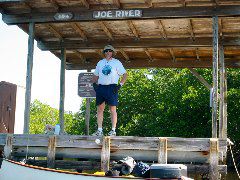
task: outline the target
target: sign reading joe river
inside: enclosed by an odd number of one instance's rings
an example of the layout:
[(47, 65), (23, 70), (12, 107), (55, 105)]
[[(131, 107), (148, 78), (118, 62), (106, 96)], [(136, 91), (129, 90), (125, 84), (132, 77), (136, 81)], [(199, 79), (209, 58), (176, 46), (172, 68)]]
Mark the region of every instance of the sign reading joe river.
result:
[(89, 73), (91, 72), (87, 73), (80, 73), (78, 79), (78, 95), (81, 97), (89, 98), (93, 98), (96, 97), (96, 94), (93, 88), (92, 84), (91, 80), (92, 82), (93, 73)]
[(110, 10), (106, 11), (94, 11), (93, 14), (93, 18), (98, 19), (116, 19), (133, 18), (138, 18), (142, 17), (142, 10)]

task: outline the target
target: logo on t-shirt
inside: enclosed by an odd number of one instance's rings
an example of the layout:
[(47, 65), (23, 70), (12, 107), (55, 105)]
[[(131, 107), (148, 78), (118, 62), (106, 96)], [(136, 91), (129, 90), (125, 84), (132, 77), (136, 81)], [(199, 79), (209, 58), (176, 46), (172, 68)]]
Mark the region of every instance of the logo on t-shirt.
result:
[(104, 75), (108, 75), (111, 74), (112, 67), (109, 65), (105, 65), (102, 70), (102, 72)]

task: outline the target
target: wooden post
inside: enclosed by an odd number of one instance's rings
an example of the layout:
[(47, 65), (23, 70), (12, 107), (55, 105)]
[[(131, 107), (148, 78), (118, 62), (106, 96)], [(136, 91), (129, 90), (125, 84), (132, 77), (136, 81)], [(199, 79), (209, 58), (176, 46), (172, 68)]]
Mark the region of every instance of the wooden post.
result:
[(158, 163), (163, 164), (167, 164), (167, 139), (165, 138), (159, 138), (158, 151)]
[(91, 99), (90, 98), (86, 98), (86, 108), (85, 123), (85, 134), (88, 135), (89, 135), (89, 129), (90, 115), (90, 101)]
[(25, 104), (24, 119), (24, 133), (27, 134), (29, 133), (29, 129), (30, 113), (31, 94), (32, 78), (33, 59), (34, 45), (35, 24), (36, 23), (33, 22), (29, 23), (29, 31), (28, 44), (28, 48), (27, 65), (26, 82), (25, 100)]
[(56, 136), (50, 136), (49, 139), (48, 147), (47, 162), (47, 167), (50, 168), (55, 168), (55, 161), (56, 145)]
[(104, 137), (103, 140), (102, 145), (101, 160), (101, 170), (105, 172), (109, 170), (110, 156), (110, 137), (108, 136), (106, 137)]
[(212, 114), (212, 136), (213, 138), (217, 138), (217, 121), (218, 115), (217, 117), (218, 107), (218, 18), (219, 17), (215, 16), (213, 18), (213, 97)]
[(66, 49), (63, 47), (61, 47), (61, 62), (60, 79), (60, 99), (59, 112), (60, 128), (61, 126), (60, 134), (63, 134), (64, 132), (64, 108), (65, 92), (65, 74), (66, 58)]
[(222, 43), (221, 42), (219, 54), (220, 60), (219, 59), (220, 75), (220, 95), (219, 120), (219, 137), (222, 138), (227, 138), (227, 87), (226, 74), (224, 58), (224, 48)]
[(4, 157), (7, 159), (11, 159), (12, 146), (13, 136), (12, 134), (7, 134), (6, 138), (6, 142), (4, 148)]
[(210, 158), (209, 156), (210, 170), (209, 169), (210, 178), (212, 180), (217, 180), (219, 178), (218, 165), (218, 139), (216, 138), (211, 138), (210, 141)]
[[(90, 98), (86, 98), (86, 107), (85, 122), (85, 134), (88, 135), (89, 135), (89, 128), (90, 114), (90, 105), (91, 99)], [(90, 69), (88, 69), (87, 72), (90, 72)]]

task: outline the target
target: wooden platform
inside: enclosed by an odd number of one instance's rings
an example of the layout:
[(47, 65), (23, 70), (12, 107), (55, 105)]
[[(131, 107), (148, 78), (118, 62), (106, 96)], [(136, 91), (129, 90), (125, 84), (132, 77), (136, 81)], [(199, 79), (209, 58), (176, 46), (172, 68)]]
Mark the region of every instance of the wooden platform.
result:
[[(66, 168), (73, 168), (92, 169), (101, 168), (103, 170), (108, 170), (110, 161), (115, 160), (119, 160), (127, 156), (131, 156), (137, 161), (143, 161), (159, 163), (182, 163), (188, 165), (188, 171), (197, 173), (204, 172), (209, 172), (215, 168), (221, 173), (226, 173), (227, 170), (226, 165), (222, 165), (224, 160), (223, 156), (227, 151), (227, 139), (201, 138), (184, 138), (162, 137), (131, 137), (127, 136), (105, 137), (101, 138), (99, 144), (95, 143), (96, 137), (90, 136), (81, 136), (69, 135), (59, 136), (37, 135), (0, 134), (0, 148), (4, 153), (6, 157), (15, 159), (20, 158), (24, 158), (26, 154), (30, 157), (47, 157), (47, 161), (28, 161), (32, 164), (51, 167)], [(55, 158), (84, 158), (85, 162), (77, 161), (55, 160)], [(93, 160), (99, 163), (92, 163)]]

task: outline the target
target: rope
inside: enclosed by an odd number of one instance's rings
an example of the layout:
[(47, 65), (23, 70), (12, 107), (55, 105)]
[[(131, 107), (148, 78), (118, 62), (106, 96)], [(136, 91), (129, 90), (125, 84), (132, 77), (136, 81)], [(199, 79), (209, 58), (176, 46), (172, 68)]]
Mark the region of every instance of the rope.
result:
[(235, 169), (237, 173), (239, 180), (240, 178), (240, 177), (236, 164), (234, 159), (232, 150), (231, 145), (230, 143), (230, 150), (233, 162)]

